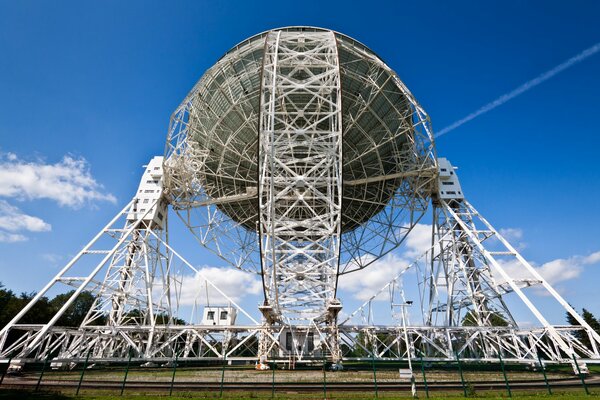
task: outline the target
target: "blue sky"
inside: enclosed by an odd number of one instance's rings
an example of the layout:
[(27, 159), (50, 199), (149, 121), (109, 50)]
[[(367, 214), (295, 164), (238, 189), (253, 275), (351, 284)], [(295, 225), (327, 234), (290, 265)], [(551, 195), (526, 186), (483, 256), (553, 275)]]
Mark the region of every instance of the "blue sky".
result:
[[(26, 164), (39, 168), (54, 166), (48, 173), (66, 174), (84, 186), (86, 195), (78, 197), (41, 187), (11, 188), (6, 181), (0, 185), (0, 214), (31, 216), (0, 235), (0, 282), (18, 291), (36, 291), (129, 200), (137, 187), (144, 162), (163, 153), (169, 116), (206, 69), (233, 45), (249, 36), (277, 26), (310, 25), (331, 28), (355, 38), (369, 46), (396, 71), (431, 117), (433, 128), (437, 131), (600, 41), (600, 3), (592, 1), (535, 1), (321, 2), (163, 2), (77, 1), (45, 2), (0, 0), (0, 165), (12, 172)], [(557, 287), (576, 308), (586, 307), (600, 315), (600, 302), (595, 295), (600, 277), (600, 263), (580, 265), (583, 258), (600, 250), (598, 202), (600, 195), (600, 171), (597, 154), (600, 143), (600, 54), (596, 54), (509, 102), (439, 138), (437, 152), (458, 166), (463, 190), (471, 201), (496, 228), (512, 229), (525, 257), (538, 265), (559, 260), (570, 260), (570, 279), (555, 278)], [(193, 262), (204, 253), (188, 242), (178, 248)]]

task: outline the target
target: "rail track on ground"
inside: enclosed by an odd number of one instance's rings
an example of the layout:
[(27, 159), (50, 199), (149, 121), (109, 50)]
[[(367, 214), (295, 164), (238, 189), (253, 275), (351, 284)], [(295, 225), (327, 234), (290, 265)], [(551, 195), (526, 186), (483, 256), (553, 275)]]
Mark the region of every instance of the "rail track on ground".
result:
[[(172, 384), (173, 391), (243, 391), (253, 392), (258, 391), (296, 392), (315, 392), (324, 390), (324, 382), (229, 382), (199, 381), (176, 381), (172, 383), (165, 381), (129, 381), (103, 380), (84, 381), (81, 384), (81, 390), (120, 390), (124, 387), (124, 391), (155, 392), (169, 392)], [(338, 392), (402, 391), (411, 391), (411, 385), (410, 381), (392, 382), (338, 382), (326, 382), (325, 387), (327, 391)], [(6, 377), (0, 389), (29, 389), (38, 387), (38, 377), (30, 376)], [(495, 380), (483, 380), (475, 382), (471, 381), (466, 384), (475, 391), (499, 391), (507, 389), (505, 381)], [(39, 389), (75, 389), (79, 384), (79, 379), (65, 380), (55, 380), (50, 377), (46, 380), (42, 380), (39, 384)], [(511, 390), (548, 390), (545, 380), (514, 380), (509, 383)], [(553, 390), (565, 389), (582, 388), (582, 381), (577, 377), (570, 378), (549, 379), (548, 383)], [(460, 391), (464, 389), (460, 381), (449, 381), (447, 382), (427, 382), (428, 391)], [(586, 379), (586, 385), (590, 388), (600, 388), (600, 376), (593, 376)], [(425, 391), (424, 382), (416, 382), (417, 391)]]

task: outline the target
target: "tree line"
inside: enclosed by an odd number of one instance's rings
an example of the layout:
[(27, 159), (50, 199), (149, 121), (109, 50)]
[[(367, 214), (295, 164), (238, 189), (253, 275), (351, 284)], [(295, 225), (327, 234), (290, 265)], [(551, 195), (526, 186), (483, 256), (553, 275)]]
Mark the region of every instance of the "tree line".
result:
[[(59, 294), (52, 298), (44, 297), (39, 299), (29, 312), (27, 312), (19, 322), (19, 324), (45, 324), (52, 318), (73, 294), (74, 290), (70, 292)], [(23, 292), (18, 294), (7, 288), (0, 282), (0, 329), (7, 325), (33, 298), (36, 294), (35, 292), (27, 293)], [(90, 308), (93, 304), (95, 299), (91, 293), (87, 292), (82, 292), (56, 323), (57, 326), (74, 327), (78, 327), (82, 322)]]
[[(45, 324), (55, 315), (75, 291), (73, 290), (66, 293), (59, 294), (52, 298), (44, 297), (40, 298), (28, 313), (24, 315), (18, 324)], [(0, 329), (7, 325), (13, 317), (25, 307), (33, 298), (36, 294), (35, 292), (18, 294), (7, 288), (0, 282)], [(71, 327), (79, 327), (96, 299), (90, 292), (83, 291), (55, 324), (56, 326)], [(594, 330), (600, 334), (600, 319), (596, 318), (589, 310), (583, 308), (580, 315)], [(502, 317), (498, 316), (491, 319), (493, 326), (508, 326), (507, 322)], [(471, 326), (476, 325), (474, 315), (467, 314), (463, 321), (463, 326)], [(589, 338), (584, 332), (578, 331), (575, 336), (585, 345), (590, 345)], [(579, 326), (579, 322), (567, 312), (566, 319), (570, 325)], [(168, 317), (158, 315), (157, 324), (167, 323)], [(174, 324), (185, 324), (186, 322), (180, 319), (175, 319)], [(141, 312), (133, 309), (130, 313), (132, 317)], [(107, 321), (95, 321), (96, 325), (101, 325)]]
[[(59, 294), (52, 298), (45, 297), (41, 297), (27, 313), (19, 320), (18, 324), (43, 324), (48, 323), (51, 319), (63, 306), (73, 294), (76, 291), (72, 290), (65, 293)], [(0, 281), (0, 329), (6, 326), (35, 296), (35, 292), (27, 293), (23, 292), (18, 294), (7, 288)], [(88, 312), (93, 305), (96, 297), (91, 293), (87, 291), (83, 291), (67, 309), (55, 324), (55, 326), (68, 327), (79, 327), (84, 320)], [(176, 318), (171, 319), (165, 314), (160, 313), (155, 315), (156, 324), (160, 325), (170, 323), (184, 325), (186, 321)], [(129, 311), (126, 315), (126, 319), (132, 323), (137, 320), (141, 320), (144, 313), (142, 311), (134, 309)], [(107, 321), (107, 316), (94, 319), (94, 325), (105, 325)]]

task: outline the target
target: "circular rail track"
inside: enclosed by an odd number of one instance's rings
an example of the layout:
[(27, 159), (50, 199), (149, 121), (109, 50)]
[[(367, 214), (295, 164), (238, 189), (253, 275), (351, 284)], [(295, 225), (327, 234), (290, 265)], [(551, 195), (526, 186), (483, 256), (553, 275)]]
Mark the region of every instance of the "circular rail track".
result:
[[(177, 391), (242, 391), (252, 392), (256, 391), (305, 392), (323, 391), (323, 382), (275, 382), (273, 386), (272, 382), (226, 382), (204, 381), (174, 381), (172, 390)], [(356, 392), (387, 391), (411, 391), (411, 384), (407, 381), (400, 382), (378, 382), (376, 386), (371, 382), (326, 382), (326, 390), (334, 392)], [(125, 385), (125, 391), (152, 392), (168, 392), (171, 387), (171, 382), (161, 381), (127, 381)], [(25, 375), (18, 377), (6, 377), (0, 389), (28, 389), (35, 388), (38, 384), (38, 377)], [(86, 390), (94, 389), (103, 390), (121, 390), (124, 382), (115, 380), (100, 380), (88, 381), (84, 380), (81, 385), (81, 389)], [(499, 391), (506, 390), (506, 382), (497, 380), (483, 380), (468, 383), (473, 390), (480, 391)], [(544, 380), (514, 380), (510, 382), (510, 390), (538, 390), (545, 391), (547, 388)], [(61, 380), (54, 380), (50, 377), (40, 383), (40, 389), (75, 389), (78, 385), (79, 379)], [(548, 382), (552, 389), (563, 389), (582, 388), (582, 382), (577, 376), (571, 378), (549, 379)], [(432, 382), (427, 384), (427, 390), (432, 391), (462, 391), (463, 387), (460, 381), (449, 381), (445, 382)], [(586, 385), (590, 388), (600, 388), (600, 376), (594, 376), (586, 378)], [(417, 391), (424, 391), (426, 386), (421, 382), (416, 382)]]

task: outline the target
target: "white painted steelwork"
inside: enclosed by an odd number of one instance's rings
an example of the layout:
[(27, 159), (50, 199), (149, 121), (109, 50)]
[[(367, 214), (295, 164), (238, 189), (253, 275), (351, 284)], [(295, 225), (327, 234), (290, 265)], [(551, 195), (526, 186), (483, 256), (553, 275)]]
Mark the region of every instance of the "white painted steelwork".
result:
[(270, 319), (295, 324), (309, 324), (315, 320), (327, 320), (329, 303), (335, 299), (337, 275), (361, 269), (400, 245), (408, 233), (425, 212), (436, 172), (428, 117), (393, 71), (365, 46), (339, 33), (316, 28), (294, 27), (263, 33), (239, 44), (207, 71), (173, 116), (167, 147), (166, 188), (171, 204), (202, 244), (239, 269), (261, 274)]
[[(147, 166), (133, 200), (64, 267), (0, 333), (0, 358), (16, 357), (20, 362), (45, 360), (51, 354), (55, 362), (108, 361), (124, 361), (132, 353), (135, 361), (171, 362), (176, 357), (197, 360), (274, 359), (310, 362), (368, 359), (404, 359), (485, 361), (534, 362), (541, 356), (548, 362), (564, 362), (577, 358), (586, 362), (600, 362), (600, 337), (547, 282), (466, 200), (454, 167), (444, 158), (436, 159), (428, 117), (394, 72), (368, 48), (343, 34), (320, 28), (290, 27), (262, 33), (238, 44), (205, 73), (172, 116), (165, 157), (154, 157)], [(241, 307), (174, 250), (167, 240), (169, 205), (201, 244), (236, 268), (261, 277), (265, 293), (261, 319)], [(432, 223), (431, 248), (410, 266), (395, 266), (397, 274), (375, 295), (341, 321), (337, 282), (340, 275), (362, 270), (400, 245), (431, 206)], [(23, 325), (21, 320), (42, 297), (63, 286), (75, 289), (65, 304), (47, 324)], [(190, 279), (206, 292), (205, 315), (201, 321), (180, 321), (182, 285)], [(581, 325), (577, 326), (553, 326), (527, 291), (531, 286), (544, 292)], [(402, 279), (411, 268), (417, 272), (419, 295), (422, 323), (414, 326), (408, 320)], [(62, 328), (56, 323), (84, 292), (91, 294), (94, 304), (79, 328)], [(506, 303), (508, 295), (521, 302), (537, 321), (540, 328), (519, 328)], [(387, 294), (390, 314), (383, 324), (374, 319), (374, 301)], [(209, 303), (209, 290), (218, 295), (225, 309)], [(227, 319), (218, 323), (207, 313), (227, 311)], [(519, 267), (518, 278), (507, 265)]]

